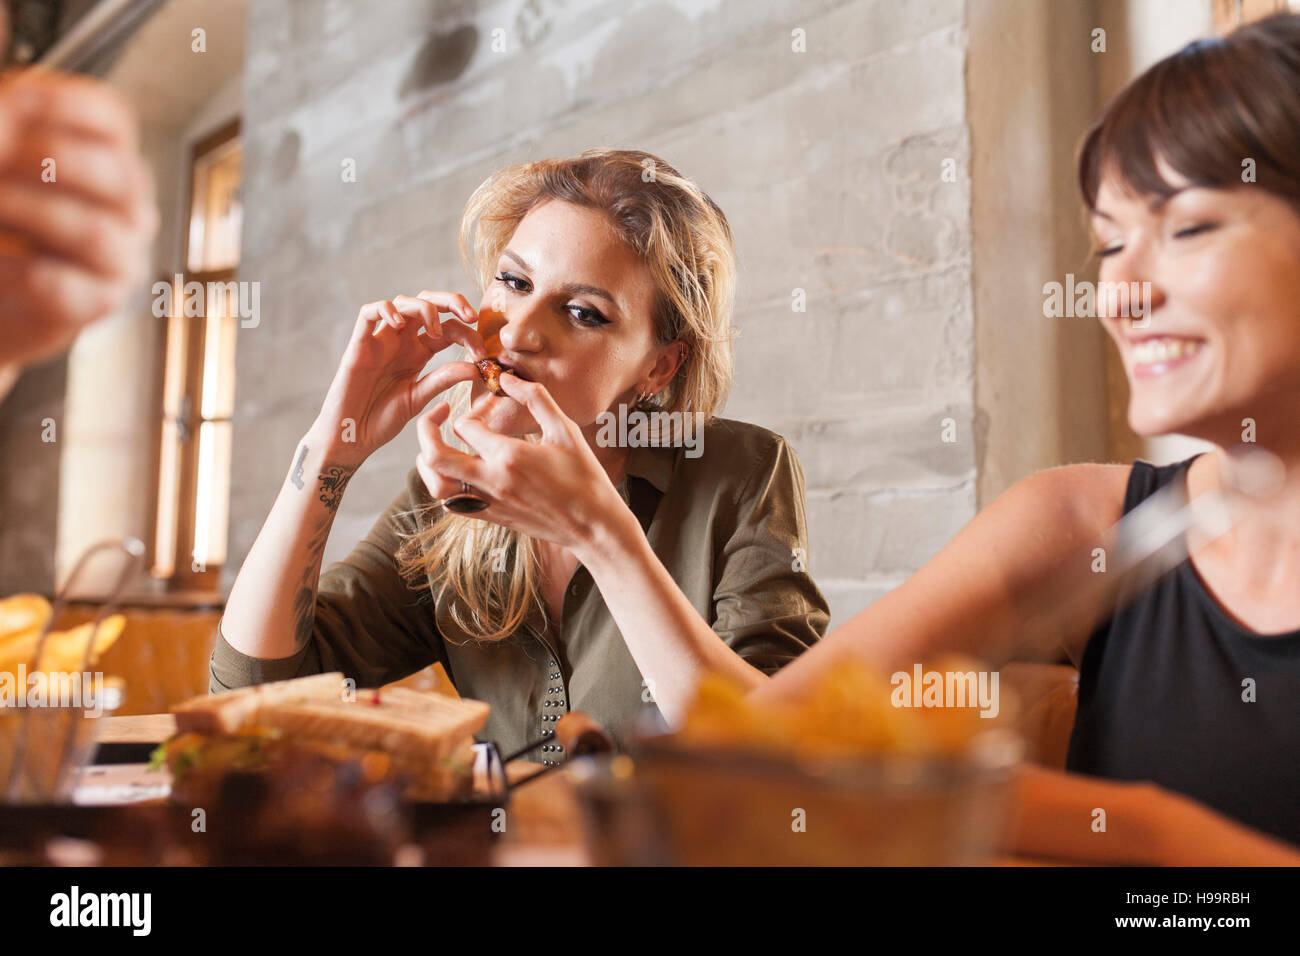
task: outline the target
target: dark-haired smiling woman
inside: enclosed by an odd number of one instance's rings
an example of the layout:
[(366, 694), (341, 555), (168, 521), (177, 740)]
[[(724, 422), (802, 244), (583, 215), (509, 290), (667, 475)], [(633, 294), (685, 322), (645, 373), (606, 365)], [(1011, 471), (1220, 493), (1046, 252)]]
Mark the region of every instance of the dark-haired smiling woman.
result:
[[(440, 661), (461, 694), (492, 704), (485, 734), (508, 751), (549, 734), (562, 713), (581, 708), (623, 742), (647, 712), (675, 721), (703, 670), (720, 670), (753, 687), (819, 639), (829, 621), (826, 601), (793, 557), (807, 546), (803, 476), (796, 457), (780, 437), (757, 426), (712, 417), (731, 386), (731, 315), (735, 268), (731, 234), (722, 211), (694, 184), (658, 158), (635, 151), (593, 150), (573, 159), (540, 161), (500, 170), (471, 196), (462, 223), (462, 251), (484, 290), (477, 309), (461, 295), (428, 291), (365, 305), (316, 421), (292, 455), (281, 491), (231, 590), (211, 661), (212, 691), (337, 669), (364, 687), (383, 685)], [(417, 415), (421, 451), (401, 493), (348, 558), (320, 572), (323, 549), (339, 502), (354, 471)], [(664, 433), (658, 446), (609, 441), (603, 418), (623, 407), (696, 416), (707, 423), (694, 435)], [(450, 361), (416, 380), (429, 359), (455, 343), (521, 372), (500, 376), (504, 395), (491, 395), (472, 362)], [(490, 503), (486, 510), (462, 516), (440, 505), (468, 483)], [(559, 745), (546, 744), (538, 759), (559, 759)], [(456, 449), (446, 425), (477, 454)], [(454, 384), (451, 401), (425, 407)]]
[[(847, 655), (863, 655), (892, 671), (947, 649), (978, 653), (1000, 641), (989, 622), (1027, 617), (1045, 574), (1164, 485), (1180, 485), (1193, 496), (1218, 488), (1225, 454), (1252, 421), (1258, 445), (1280, 457), (1287, 471), (1281, 492), (1249, 507), (1231, 532), (1209, 543), (1192, 541), (1193, 555), (1065, 650), (1081, 668), (1077, 713), (1065, 772), (1026, 770), (1015, 850), (1052, 857), (1164, 863), (1300, 863), (1300, 228), (1300, 16), (1280, 15), (1240, 29), (1224, 39), (1198, 42), (1157, 64), (1118, 95), (1083, 142), (1079, 170), (1083, 196), (1091, 212), (1103, 283), (1149, 283), (1149, 300), (1101, 320), (1120, 351), (1131, 389), (1128, 421), (1140, 435), (1187, 434), (1212, 442), (1216, 449), (1175, 465), (1080, 465), (1044, 471), (1012, 486), (906, 583), (840, 628), (757, 692), (760, 699), (800, 696)], [(1108, 814), (1105, 835), (1092, 831), (1097, 807)]]

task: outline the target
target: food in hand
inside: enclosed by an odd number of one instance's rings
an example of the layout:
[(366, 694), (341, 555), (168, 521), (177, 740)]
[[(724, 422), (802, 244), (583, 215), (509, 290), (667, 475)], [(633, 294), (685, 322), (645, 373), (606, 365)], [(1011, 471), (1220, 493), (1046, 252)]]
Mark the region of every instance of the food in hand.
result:
[(500, 377), (503, 373), (508, 372), (520, 379), (527, 380), (526, 376), (521, 373), (518, 369), (506, 364), (495, 358), (488, 358), (477, 362), (476, 366), (490, 393), (494, 395), (500, 395), (504, 394), (500, 384)]
[(500, 376), (505, 369), (496, 359), (488, 358), (475, 363), (486, 385), (489, 392), (494, 395), (501, 395)]

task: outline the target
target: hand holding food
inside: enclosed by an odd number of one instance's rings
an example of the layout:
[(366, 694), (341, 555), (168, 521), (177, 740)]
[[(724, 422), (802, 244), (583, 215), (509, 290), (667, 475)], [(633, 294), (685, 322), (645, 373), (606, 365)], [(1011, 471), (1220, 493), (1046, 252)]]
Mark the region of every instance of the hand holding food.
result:
[(115, 311), (146, 275), (149, 248), (158, 225), (151, 177), (139, 151), (135, 120), (123, 99), (106, 86), (88, 78), (45, 71), (26, 71), (0, 79), (0, 379), (20, 365), (50, 357), (68, 346), (82, 327)]
[(432, 496), (442, 499), (459, 492), (465, 482), (487, 498), (491, 506), (480, 516), (532, 537), (547, 540), (580, 554), (602, 530), (621, 518), (632, 517), (577, 424), (563, 413), (543, 384), (523, 380), (498, 363), (491, 364), (485, 377), (490, 389), (495, 375), (501, 394), (525, 406), (541, 428), (541, 440), (528, 441), (495, 433), (472, 414), (455, 421), (453, 429), (478, 455), (462, 453), (444, 441), (439, 429), (451, 410), (442, 402), (421, 417), (418, 432), (421, 449), (416, 466)]
[[(471, 380), (479, 375), (471, 362), (449, 362), (418, 378), (430, 359), (455, 343), (465, 346), (476, 358), (485, 356), (484, 344), (472, 325), (479, 317), (464, 296), (443, 292), (423, 291), (417, 296), (398, 295), (392, 300), (375, 301), (362, 307), (341, 362), (313, 428), (332, 451), (331, 460), (357, 465), (372, 453), (393, 439), (435, 396), (457, 382)], [(455, 316), (444, 323), (439, 316), (445, 312)]]

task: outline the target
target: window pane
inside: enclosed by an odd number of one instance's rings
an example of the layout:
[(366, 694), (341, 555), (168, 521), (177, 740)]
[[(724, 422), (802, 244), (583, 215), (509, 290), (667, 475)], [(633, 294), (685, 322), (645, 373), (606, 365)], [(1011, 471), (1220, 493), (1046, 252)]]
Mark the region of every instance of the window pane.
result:
[(201, 568), (219, 566), (226, 558), (231, 439), (231, 424), (227, 422), (204, 422), (200, 425), (196, 500), (195, 504), (194, 559)]
[[(233, 411), (236, 333), (238, 327), (237, 304), (228, 300), (224, 302), (213, 301), (224, 297), (221, 293), (213, 294), (210, 290), (208, 317), (206, 321), (203, 366), (201, 413), (204, 419), (229, 418)], [(210, 282), (209, 289), (220, 289), (223, 284)], [(236, 284), (232, 281), (226, 285), (233, 288)]]
[(242, 152), (239, 140), (234, 139), (198, 159), (194, 166), (194, 191), (190, 222), (188, 271), (199, 272), (233, 269), (238, 265), (242, 208), (240, 196), (240, 172)]
[(181, 447), (177, 425), (174, 419), (165, 418), (162, 425), (157, 519), (155, 537), (155, 559), (152, 573), (159, 577), (169, 577), (174, 573), (179, 503)]

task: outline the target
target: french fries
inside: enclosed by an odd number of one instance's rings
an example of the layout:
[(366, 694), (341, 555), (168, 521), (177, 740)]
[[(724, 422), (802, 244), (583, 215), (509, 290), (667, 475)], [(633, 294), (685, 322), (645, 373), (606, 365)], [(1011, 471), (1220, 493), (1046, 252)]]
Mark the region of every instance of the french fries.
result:
[[(861, 662), (849, 661), (827, 676), (815, 691), (797, 703), (759, 706), (748, 700), (742, 689), (716, 674), (703, 679), (677, 738), (688, 745), (747, 749), (791, 756), (832, 759), (888, 755), (957, 756), (981, 730), (989, 729), (976, 706), (897, 707), (898, 690), (892, 680)], [(933, 663), (938, 672), (967, 672), (981, 667), (965, 659), (949, 658)]]
[(0, 600), (0, 643), (7, 635), (33, 628), (38, 629), (43, 625), (51, 612), (49, 602), (39, 595), (31, 594), (18, 594)]
[[(39, 595), (19, 594), (0, 600), (0, 672), (15, 672), (21, 663), (29, 672), (69, 673), (81, 671), (85, 651), (94, 629), (93, 623), (86, 623), (66, 630), (50, 632), (42, 649), (40, 662), (34, 659), (41, 629), (52, 612), (49, 602)], [(88, 663), (94, 664), (119, 638), (125, 626), (125, 616), (118, 614), (104, 619), (95, 638)]]

